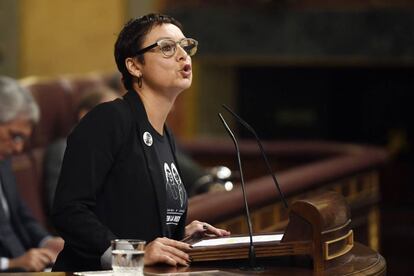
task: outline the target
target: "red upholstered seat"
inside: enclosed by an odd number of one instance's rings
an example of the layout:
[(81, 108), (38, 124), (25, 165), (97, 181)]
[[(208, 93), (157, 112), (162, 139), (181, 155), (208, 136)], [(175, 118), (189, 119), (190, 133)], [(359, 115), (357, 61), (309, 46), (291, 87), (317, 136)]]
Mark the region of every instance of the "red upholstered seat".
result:
[(39, 123), (35, 126), (32, 137), (28, 142), (23, 153), (13, 157), (13, 169), (16, 176), (18, 188), (23, 198), (36, 218), (46, 226), (47, 220), (45, 213), (43, 173), (43, 158), (46, 147), (51, 143), (58, 139), (66, 137), (77, 122), (76, 108), (81, 97), (85, 93), (91, 88), (103, 85), (107, 85), (109, 81), (113, 81), (115, 74), (89, 74), (80, 76), (63, 76), (55, 78), (47, 79), (28, 78), (21, 81), (22, 85), (32, 93), (40, 108), (41, 117)]
[(70, 84), (66, 79), (57, 79), (24, 84), (32, 93), (40, 108), (41, 118), (39, 124), (35, 127), (31, 142), (29, 146), (32, 148), (40, 147), (44, 147), (57, 138), (66, 136), (69, 130), (75, 122), (75, 117), (72, 111), (71, 105), (71, 89)]

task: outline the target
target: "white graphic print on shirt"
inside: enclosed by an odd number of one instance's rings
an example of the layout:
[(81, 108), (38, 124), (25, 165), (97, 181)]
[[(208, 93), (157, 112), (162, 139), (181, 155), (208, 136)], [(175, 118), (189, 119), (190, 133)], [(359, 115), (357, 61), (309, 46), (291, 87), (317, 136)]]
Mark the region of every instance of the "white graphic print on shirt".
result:
[(166, 183), (166, 188), (167, 192), (170, 196), (170, 200), (172, 200), (169, 205), (171, 207), (175, 206), (175, 208), (167, 208), (167, 216), (166, 221), (167, 225), (172, 224), (177, 225), (181, 217), (184, 213), (185, 209), (183, 208), (186, 201), (186, 194), (184, 190), (183, 184), (177, 169), (173, 162), (170, 166), (166, 163), (164, 163), (164, 168)]

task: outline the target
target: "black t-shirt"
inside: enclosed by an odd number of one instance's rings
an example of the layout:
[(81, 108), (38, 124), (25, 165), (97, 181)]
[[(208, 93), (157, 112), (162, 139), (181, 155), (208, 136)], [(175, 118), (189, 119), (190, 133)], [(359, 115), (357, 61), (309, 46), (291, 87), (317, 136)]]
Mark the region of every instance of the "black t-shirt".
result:
[(181, 219), (185, 219), (183, 216), (187, 206), (187, 194), (183, 184), (175, 162), (169, 140), (167, 135), (162, 136), (152, 128), (151, 134), (154, 138), (153, 141), (156, 152), (163, 172), (166, 190), (166, 206), (167, 206), (165, 222), (167, 227), (167, 237), (171, 238), (172, 237), (176, 227)]

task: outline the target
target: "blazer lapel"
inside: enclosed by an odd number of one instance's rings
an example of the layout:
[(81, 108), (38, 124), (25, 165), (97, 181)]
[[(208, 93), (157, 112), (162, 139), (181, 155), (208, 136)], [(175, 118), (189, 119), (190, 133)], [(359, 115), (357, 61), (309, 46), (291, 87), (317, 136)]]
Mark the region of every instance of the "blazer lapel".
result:
[(160, 215), (160, 223), (162, 231), (162, 235), (166, 237), (166, 226), (165, 222), (166, 216), (166, 192), (165, 185), (156, 185), (156, 183), (165, 183), (163, 176), (162, 171), (155, 149), (152, 145), (148, 146), (144, 141), (144, 133), (149, 132), (148, 124), (149, 124), (146, 112), (142, 102), (138, 94), (134, 91), (128, 91), (124, 98), (131, 108), (134, 120), (136, 125), (136, 129), (138, 141), (143, 149), (145, 157), (147, 162), (146, 163), (155, 192), (157, 198), (159, 217)]
[(6, 200), (5, 189), (3, 185), (3, 181), (4, 182), (2, 175), (3, 177), (4, 174), (2, 162), (4, 161), (0, 161), (0, 190), (1, 188), (0, 193), (0, 222), (3, 222), (1, 223), (8, 221), (8, 218), (4, 209), (2, 205), (2, 200)]
[(0, 181), (1, 181), (0, 185), (2, 185), (3, 196), (7, 203), (9, 215), (10, 217), (14, 209), (13, 202), (11, 201), (12, 197), (10, 193), (12, 193), (11, 189), (6, 184), (13, 180), (9, 178), (14, 176), (11, 175), (11, 169), (10, 160), (5, 160), (1, 161), (0, 162)]

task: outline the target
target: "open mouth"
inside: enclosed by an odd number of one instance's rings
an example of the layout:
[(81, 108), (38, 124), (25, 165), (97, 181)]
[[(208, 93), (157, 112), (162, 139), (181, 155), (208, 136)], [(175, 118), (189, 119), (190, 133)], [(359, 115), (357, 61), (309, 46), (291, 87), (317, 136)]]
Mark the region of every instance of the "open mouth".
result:
[(180, 71), (181, 75), (185, 78), (189, 78), (191, 76), (192, 72), (192, 68), (191, 64), (188, 64), (184, 65)]
[(192, 69), (190, 64), (186, 64), (182, 69), (183, 72), (187, 72), (185, 73), (191, 72), (191, 68)]

